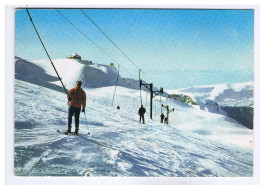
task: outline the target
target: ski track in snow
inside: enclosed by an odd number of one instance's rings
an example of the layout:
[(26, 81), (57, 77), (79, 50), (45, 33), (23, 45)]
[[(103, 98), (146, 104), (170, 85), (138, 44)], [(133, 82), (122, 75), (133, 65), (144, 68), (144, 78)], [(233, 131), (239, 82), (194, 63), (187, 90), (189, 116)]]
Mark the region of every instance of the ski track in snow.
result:
[[(15, 80), (15, 174), (19, 176), (169, 176), (173, 177), (213, 176), (253, 176), (253, 148), (247, 148), (211, 139), (207, 135), (213, 122), (219, 121), (220, 126), (230, 124), (234, 130), (227, 128), (222, 133), (239, 131), (243, 133), (248, 134), (241, 126), (236, 126), (231, 122), (227, 121), (223, 115), (218, 115), (192, 108), (174, 104), (174, 102), (168, 101), (170, 107), (174, 107), (176, 111), (170, 115), (170, 125), (159, 124), (160, 107), (157, 105), (157, 115), (154, 120), (150, 120), (148, 106), (145, 118), (147, 124), (140, 124), (137, 112), (140, 105), (139, 91), (118, 87), (116, 94), (114, 105), (111, 105), (114, 87), (92, 88), (85, 88), (87, 95), (86, 120), (81, 112), (79, 136), (67, 136), (56, 132), (56, 130), (65, 131), (67, 127), (67, 102), (66, 94), (19, 80)], [(203, 132), (198, 124), (208, 127), (204, 133), (195, 133), (196, 127)], [(188, 121), (195, 129), (191, 131), (185, 126)], [(88, 135), (87, 124), (92, 135)], [(120, 105), (121, 109), (117, 110), (116, 105)]]

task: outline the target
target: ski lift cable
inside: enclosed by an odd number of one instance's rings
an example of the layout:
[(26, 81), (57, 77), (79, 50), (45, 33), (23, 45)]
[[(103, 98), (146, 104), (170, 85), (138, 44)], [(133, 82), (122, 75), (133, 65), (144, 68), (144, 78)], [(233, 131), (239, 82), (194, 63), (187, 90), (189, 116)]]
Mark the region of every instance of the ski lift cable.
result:
[[(110, 56), (100, 47), (82, 31), (74, 24), (59, 11), (56, 9), (55, 9), (57, 12), (58, 13), (68, 22), (77, 30), (83, 35), (94, 45), (106, 56), (111, 60), (117, 64), (118, 66), (119, 64)], [(130, 74), (131, 78), (132, 76), (134, 80), (137, 77), (134, 77), (134, 75), (128, 72), (130, 71), (121, 66), (121, 68), (126, 69), (123, 71), (129, 71), (126, 73)]]
[(148, 92), (149, 91), (145, 90), (146, 92), (146, 96), (145, 107), (146, 109), (147, 101), (147, 96)]
[(100, 47), (89, 37), (76, 26), (67, 18), (59, 11), (56, 9), (55, 9), (57, 12), (58, 13), (68, 22), (77, 30), (83, 35), (94, 45), (106, 56), (111, 60), (116, 63), (118, 63), (111, 57)]
[(116, 89), (118, 82), (119, 73), (120, 69), (120, 66), (118, 66), (118, 73), (116, 83), (113, 97), (112, 104), (113, 105), (115, 95)]
[[(140, 86), (140, 96), (141, 104), (142, 106), (142, 102), (141, 89), (141, 83)], [(139, 84), (141, 80), (140, 75), (141, 69), (139, 69)]]
[(154, 99), (155, 111), (155, 117), (156, 115), (156, 96)]
[[(95, 22), (81, 9), (80, 9), (83, 14), (99, 29), (112, 44), (126, 57), (139, 71), (140, 69), (127, 55), (114, 43), (110, 37), (108, 37), (108, 36)], [(153, 81), (147, 74), (142, 71), (142, 73), (146, 76), (152, 81)]]
[(53, 63), (46, 48), (45, 47), (45, 46), (40, 36), (34, 23), (28, 9), (26, 7), (26, 10), (29, 16), (31, 22), (34, 28), (41, 43), (51, 63), (61, 83), (66, 93), (67, 95), (68, 93), (68, 92), (63, 83)]
[(136, 79), (136, 76), (129, 72), (129, 69), (127, 69), (121, 65), (120, 64), (121, 72), (122, 75), (122, 68), (124, 70), (126, 74), (128, 74), (134, 79)]
[(161, 111), (161, 115), (162, 113), (162, 109), (161, 96), (161, 92), (160, 94), (160, 101)]
[[(59, 11), (56, 9), (55, 10), (66, 20), (77, 30), (82, 34), (94, 45), (101, 51), (102, 51), (103, 55), (104, 53), (105, 55), (106, 56), (111, 60), (117, 64), (120, 65), (111, 57), (100, 47), (91, 39), (82, 31), (69, 20)], [(135, 78), (131, 73), (130, 74), (128, 70), (125, 69), (125, 71), (128, 71), (127, 73), (135, 79)], [(121, 67), (122, 69), (122, 66)]]
[[(68, 92), (65, 87), (65, 86), (62, 81), (53, 63), (45, 46), (43, 43), (43, 42), (33, 21), (29, 12), (28, 9), (26, 9), (35, 30), (44, 49), (49, 59), (50, 60), (53, 67), (63, 87), (67, 95), (68, 93)], [(116, 63), (118, 63), (108, 55), (99, 47), (86, 35), (79, 29), (70, 21), (62, 14), (57, 10), (56, 10), (58, 13), (70, 23), (79, 31), (85, 36), (87, 37), (90, 42), (91, 42), (98, 48), (108, 57)], [(128, 75), (129, 74), (133, 76), (133, 75), (128, 71)], [(81, 75), (80, 80), (84, 77), (82, 76)]]
[[(94, 45), (106, 56), (111, 60), (118, 65), (120, 65), (110, 56), (100, 47), (82, 31), (76, 26), (67, 18), (59, 11), (56, 9), (55, 10), (68, 22), (77, 30), (82, 34)], [(127, 70), (129, 75), (130, 74), (134, 79), (136, 78), (132, 75), (134, 74), (129, 73), (129, 70), (125, 69), (126, 72)], [(122, 68), (124, 69), (124, 67), (122, 67), (122, 64), (121, 67)]]

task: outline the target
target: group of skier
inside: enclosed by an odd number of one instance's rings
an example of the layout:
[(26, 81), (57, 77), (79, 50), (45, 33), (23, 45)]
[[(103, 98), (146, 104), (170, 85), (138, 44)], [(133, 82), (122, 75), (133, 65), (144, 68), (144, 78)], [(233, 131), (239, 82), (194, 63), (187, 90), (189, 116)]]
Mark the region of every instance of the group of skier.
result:
[(168, 119), (169, 118), (165, 117), (164, 113), (161, 113), (160, 117), (161, 119), (161, 123), (168, 124)]
[[(146, 110), (143, 106), (142, 104), (141, 107), (139, 109), (138, 113), (140, 117), (139, 121), (141, 124), (141, 119), (144, 125), (145, 123), (144, 115), (146, 111)], [(165, 117), (164, 113), (161, 113), (160, 117), (161, 119), (161, 123), (168, 124), (168, 119), (169, 118)]]
[[(71, 133), (72, 118), (74, 115), (75, 119), (75, 134), (78, 135), (79, 127), (79, 120), (80, 112), (83, 112), (85, 115), (86, 99), (86, 95), (85, 91), (81, 88), (82, 84), (82, 82), (81, 81), (77, 81), (76, 84), (76, 86), (69, 91), (67, 96), (68, 98), (69, 105), (68, 122), (68, 129), (66, 133), (66, 134)], [(143, 106), (142, 104), (141, 107), (139, 109), (138, 113), (140, 117), (139, 122), (145, 124), (144, 113), (145, 115), (146, 110)], [(163, 112), (160, 116), (161, 118), (161, 123), (168, 124), (167, 120), (168, 118), (164, 116)], [(119, 105), (116, 109), (120, 109)]]

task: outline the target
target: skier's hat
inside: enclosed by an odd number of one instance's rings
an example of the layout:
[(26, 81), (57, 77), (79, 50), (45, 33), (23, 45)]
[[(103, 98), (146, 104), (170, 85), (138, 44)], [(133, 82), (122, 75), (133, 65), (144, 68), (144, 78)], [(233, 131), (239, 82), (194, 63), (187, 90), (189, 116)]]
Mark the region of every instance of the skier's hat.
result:
[(81, 81), (78, 81), (77, 80), (76, 85), (81, 86), (82, 84), (82, 82)]

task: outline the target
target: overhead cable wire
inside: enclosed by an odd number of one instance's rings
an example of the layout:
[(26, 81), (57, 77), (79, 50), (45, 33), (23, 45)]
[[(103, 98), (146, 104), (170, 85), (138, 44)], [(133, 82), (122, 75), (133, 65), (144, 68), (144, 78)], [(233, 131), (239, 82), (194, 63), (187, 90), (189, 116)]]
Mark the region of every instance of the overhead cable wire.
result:
[[(68, 22), (78, 31), (83, 35), (94, 45), (106, 56), (111, 60), (117, 64), (118, 66), (119, 64), (110, 56), (100, 47), (82, 31), (80, 30), (82, 29), (80, 29), (67, 18), (59, 11), (56, 8), (55, 10)], [(134, 80), (136, 77), (135, 78), (133, 74), (132, 74), (128, 72), (130, 71), (121, 66), (121, 68), (126, 69), (123, 71), (129, 71), (126, 73), (131, 75), (129, 76), (132, 76)]]
[(45, 46), (40, 36), (34, 23), (28, 9), (26, 7), (26, 10), (29, 16), (31, 22), (40, 41), (49, 59), (58, 77), (66, 93), (67, 95), (68, 93), (68, 92), (63, 83), (53, 63), (46, 48), (45, 47)]
[[(110, 56), (100, 47), (82, 31), (74, 24), (59, 11), (56, 9), (55, 10), (67, 21), (77, 30), (83, 35), (94, 45), (106, 56), (111, 60), (117, 64), (118, 66), (119, 64)], [(133, 77), (133, 76), (126, 68), (125, 71), (128, 71), (128, 75), (129, 73), (134, 79), (137, 77)], [(122, 64), (121, 67), (122, 69)]]
[(113, 104), (115, 95), (117, 84), (118, 86), (118, 76), (119, 78), (120, 65), (118, 67), (118, 73), (116, 83), (113, 97), (112, 102), (112, 106)]
[[(127, 55), (114, 43), (110, 37), (108, 37), (108, 36), (95, 22), (81, 9), (80, 9), (83, 14), (99, 29), (106, 37), (109, 41), (110, 39), (110, 42), (126, 57), (139, 71), (140, 69)], [(153, 81), (147, 74), (142, 71), (141, 71), (144, 75), (148, 77), (151, 81)]]
[(112, 58), (100, 47), (91, 39), (89, 38), (91, 37), (89, 37), (76, 26), (68, 19), (59, 11), (56, 9), (55, 10), (66, 20), (76, 29), (82, 34), (94, 45), (101, 51), (104, 53), (102, 54), (104, 54), (111, 60), (115, 62), (116, 61)]

